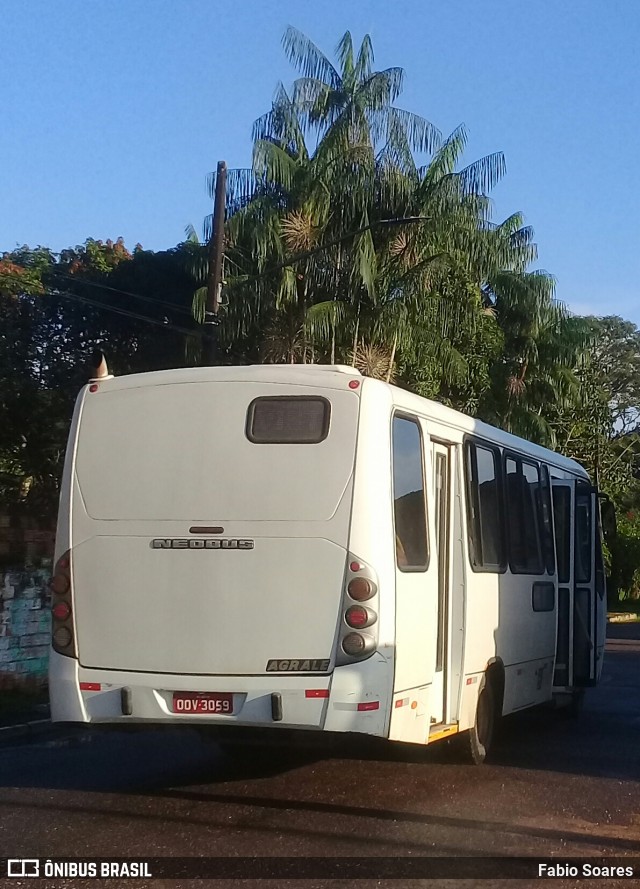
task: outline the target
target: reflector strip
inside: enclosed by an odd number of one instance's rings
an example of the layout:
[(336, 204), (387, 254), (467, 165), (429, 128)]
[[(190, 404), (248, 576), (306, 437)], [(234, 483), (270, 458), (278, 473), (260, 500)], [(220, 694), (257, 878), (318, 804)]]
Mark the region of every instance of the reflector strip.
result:
[(87, 691), (101, 691), (101, 683), (84, 682), (80, 682), (80, 690)]
[(365, 711), (369, 711), (378, 710), (380, 706), (380, 701), (372, 701), (370, 702), (363, 702), (357, 704), (357, 710), (361, 712)]
[(329, 689), (306, 689), (305, 692), (305, 698), (329, 698)]

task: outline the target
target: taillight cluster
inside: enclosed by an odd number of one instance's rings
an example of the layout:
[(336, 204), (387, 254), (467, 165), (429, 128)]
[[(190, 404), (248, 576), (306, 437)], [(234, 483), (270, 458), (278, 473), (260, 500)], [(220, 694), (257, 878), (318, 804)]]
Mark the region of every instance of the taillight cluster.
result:
[(71, 569), (70, 552), (65, 552), (56, 563), (54, 573), (49, 583), (52, 594), (52, 645), (55, 651), (61, 654), (74, 657), (76, 653), (75, 648), (72, 608), (71, 583)]
[(377, 627), (378, 615), (377, 610), (378, 586), (374, 572), (360, 560), (350, 558), (347, 573), (343, 615), (336, 664), (345, 664), (370, 656), (377, 646)]

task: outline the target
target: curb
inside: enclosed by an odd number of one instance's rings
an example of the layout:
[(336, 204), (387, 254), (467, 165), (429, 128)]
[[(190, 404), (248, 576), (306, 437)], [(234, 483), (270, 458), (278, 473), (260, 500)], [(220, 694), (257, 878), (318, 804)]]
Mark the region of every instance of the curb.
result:
[(618, 623), (635, 622), (640, 620), (640, 616), (634, 613), (630, 612), (626, 612), (622, 613), (612, 613), (607, 616), (608, 623)]

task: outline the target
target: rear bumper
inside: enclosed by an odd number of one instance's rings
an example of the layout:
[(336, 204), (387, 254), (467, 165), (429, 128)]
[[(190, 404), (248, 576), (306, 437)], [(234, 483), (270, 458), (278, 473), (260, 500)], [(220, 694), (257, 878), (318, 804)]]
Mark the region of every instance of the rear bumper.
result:
[[(389, 708), (394, 665), (378, 653), (361, 663), (335, 668), (331, 675), (207, 676), (185, 676), (111, 671), (82, 668), (77, 661), (51, 651), (49, 674), (52, 721), (96, 724), (164, 724), (212, 726), (239, 726), (306, 729), (336, 732), (356, 732), (387, 737), (389, 728)], [(173, 692), (232, 692), (234, 708), (232, 715), (172, 713)], [(282, 719), (274, 722), (271, 696), (275, 693), (281, 697)], [(130, 704), (130, 716), (123, 713), (123, 688)]]

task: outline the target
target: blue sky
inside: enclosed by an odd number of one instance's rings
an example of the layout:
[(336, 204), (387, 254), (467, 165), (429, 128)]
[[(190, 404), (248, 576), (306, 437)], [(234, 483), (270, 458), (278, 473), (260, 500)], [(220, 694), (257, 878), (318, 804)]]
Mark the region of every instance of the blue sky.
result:
[(537, 0), (527, 3), (510, 0), (349, 0), (317, 2), (250, 0), (233, 4), (204, 0), (115, 0), (109, 4), (74, 0), (2, 0), (0, 252), (24, 243), (60, 249), (87, 239), (123, 236), (128, 245), (162, 250), (182, 240), (189, 222), (199, 231), (210, 206), (204, 179), (221, 158), (231, 167), (249, 165), (252, 120), (268, 109), (278, 80), (290, 83), (295, 75), (281, 49), (281, 36), (288, 23), (300, 28), (329, 55), (346, 28), (359, 40), (365, 32), (372, 35), (378, 69), (396, 64), (406, 68), (406, 88), (398, 104), (428, 118), (445, 133), (464, 122), (469, 132), (467, 161), (500, 149), (506, 154), (507, 176), (494, 192), (496, 220), (520, 209), (536, 230), (541, 266), (557, 276), (557, 295), (577, 311), (620, 314), (640, 324), (640, 225), (636, 211), (640, 201), (640, 4), (635, 0)]

